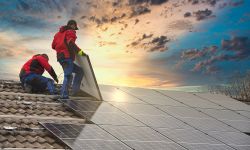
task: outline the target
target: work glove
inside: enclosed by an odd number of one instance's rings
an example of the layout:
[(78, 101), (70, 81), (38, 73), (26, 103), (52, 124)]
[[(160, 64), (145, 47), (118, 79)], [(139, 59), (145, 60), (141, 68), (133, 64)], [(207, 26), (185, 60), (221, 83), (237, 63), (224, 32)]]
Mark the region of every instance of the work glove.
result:
[(87, 54), (84, 53), (83, 50), (79, 50), (78, 53), (78, 55), (82, 56), (86, 56)]

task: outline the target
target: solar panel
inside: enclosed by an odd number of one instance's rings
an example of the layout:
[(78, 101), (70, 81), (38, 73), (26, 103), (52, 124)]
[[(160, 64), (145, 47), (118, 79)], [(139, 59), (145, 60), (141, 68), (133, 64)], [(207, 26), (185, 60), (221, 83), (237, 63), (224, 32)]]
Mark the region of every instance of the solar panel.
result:
[[(178, 145), (171, 140), (164, 136), (160, 134), (148, 127), (141, 127), (121, 126), (109, 126), (103, 125), (105, 126), (101, 126), (104, 130), (108, 131), (108, 132), (116, 137), (131, 147), (136, 149), (135, 147), (141, 146), (142, 147), (138, 149), (148, 149), (152, 148), (157, 149), (161, 149), (161, 147), (165, 147), (170, 149), (174, 149), (181, 148), (181, 147), (182, 146)], [(158, 147), (155, 145), (153, 144), (157, 143), (159, 144)]]
[(145, 126), (145, 125), (133, 118), (126, 114), (121, 112), (122, 113), (96, 113), (92, 116), (90, 120), (96, 124), (100, 124), (113, 125), (121, 125), (138, 126)]
[(241, 149), (250, 148), (250, 136), (247, 135), (243, 133), (239, 132), (228, 132), (214, 131), (212, 132), (208, 132), (208, 134), (222, 141), (227, 144), (232, 146), (238, 149), (238, 148)]
[(139, 98), (143, 101), (150, 104), (164, 105), (177, 106), (184, 106), (183, 104), (170, 98), (163, 95), (153, 90), (147, 89), (131, 88), (121, 88), (121, 90), (123, 90), (130, 94), (135, 96)]
[[(73, 100), (63, 101), (64, 105), (70, 108), (75, 112), (81, 115), (94, 123), (86, 125), (50, 124), (43, 124), (46, 128), (73, 149), (92, 149), (96, 150), (107, 149), (138, 149), (142, 150), (189, 149), (195, 150), (206, 149), (224, 150), (239, 149), (250, 149), (249, 136), (241, 132), (250, 132), (250, 109), (246, 105), (221, 95), (205, 95), (201, 93), (195, 95), (191, 93), (168, 91), (158, 91), (146, 89), (130, 88), (118, 88), (111, 86), (100, 86), (104, 101), (86, 100)], [(199, 96), (207, 96), (205, 99)]]
[(196, 143), (213, 144), (224, 144), (211, 137), (197, 130), (191, 129), (170, 129), (162, 128), (157, 130), (161, 133), (162, 133), (168, 137), (179, 143)]
[(144, 102), (135, 97), (128, 94), (120, 90), (113, 86), (101, 85), (100, 86), (99, 85), (100, 89), (100, 90), (102, 94), (103, 100), (106, 101), (124, 102), (129, 103), (144, 103)]
[(248, 105), (233, 99), (222, 95), (217, 94), (201, 93), (197, 93), (196, 95), (213, 102), (222, 106), (225, 108), (235, 110), (241, 110), (248, 111), (250, 110), (250, 106)]
[(190, 107), (207, 108), (223, 109), (223, 107), (222, 107), (217, 104), (211, 102), (207, 100), (205, 100), (199, 97), (194, 95), (191, 93), (181, 92), (171, 91), (167, 91), (159, 90), (159, 92), (174, 99), (183, 103), (189, 106)]
[(157, 107), (166, 112), (176, 117), (184, 117), (199, 118), (212, 118), (207, 115), (198, 111), (193, 108), (189, 107), (177, 107), (161, 106), (157, 106)]
[(224, 120), (222, 121), (229, 125), (235, 128), (236, 129), (237, 129), (242, 132), (245, 132), (250, 133), (250, 121), (235, 120)]
[(246, 118), (250, 119), (250, 111), (235, 111), (238, 113), (243, 116), (248, 117)]
[(118, 109), (109, 104), (105, 102), (89, 100), (88, 101), (84, 100), (85, 101), (81, 100), (67, 100), (69, 101), (65, 101), (64, 104), (69, 107), (75, 111), (90, 112), (97, 112), (95, 113), (102, 112), (111, 112), (116, 113), (114, 112), (120, 111)]
[(119, 126), (105, 125), (101, 125), (101, 127), (116, 137), (122, 141), (156, 141), (169, 142), (173, 142), (171, 141), (162, 135), (160, 134), (148, 127), (142, 127), (124, 126)]
[(127, 114), (126, 114), (110, 104), (106, 102), (94, 101), (86, 101), (78, 100), (80, 101), (74, 100), (67, 100), (69, 101), (65, 101), (64, 104), (73, 110), (77, 113), (97, 124), (103, 124), (122, 125), (142, 126), (144, 125), (138, 121)]
[(97, 150), (107, 148), (107, 149), (116, 150), (117, 148), (126, 150), (127, 149), (131, 149), (125, 145), (114, 137), (96, 125), (92, 124), (79, 125), (67, 124), (62, 124), (46, 123), (42, 123), (43, 126), (49, 131), (74, 150), (93, 149)]
[(100, 139), (94, 140), (76, 140), (78, 141), (72, 140), (65, 140), (65, 139), (62, 141), (69, 145), (74, 150), (131, 150), (131, 148), (130, 148), (124, 144), (118, 141), (108, 140), (98, 140)]
[(174, 129), (178, 128), (183, 129), (183, 128), (188, 129), (186, 128), (191, 128), (191, 127), (184, 123), (179, 120), (178, 120), (173, 117), (169, 116), (165, 116), (159, 115), (161, 116), (157, 115), (159, 116), (153, 115), (134, 115), (134, 117), (148, 126), (152, 127), (153, 128), (163, 128)]
[(162, 111), (151, 105), (143, 104), (138, 104), (122, 103), (116, 103), (112, 102), (111, 104), (120, 109), (129, 114), (136, 114), (140, 115), (138, 114), (147, 115), (165, 115), (167, 114)]
[(220, 120), (241, 120), (250, 121), (250, 119), (248, 119), (248, 118), (238, 114), (237, 112), (229, 110), (225, 110), (209, 109), (199, 109), (200, 111), (205, 113), (211, 116)]
[(64, 101), (64, 104), (69, 107), (75, 111), (96, 111), (98, 108), (102, 103), (101, 101), (85, 100), (67, 100), (69, 101)]
[(205, 132), (210, 131), (239, 131), (231, 127), (226, 124), (214, 119), (210, 119), (196, 118), (179, 118), (179, 119), (196, 128)]

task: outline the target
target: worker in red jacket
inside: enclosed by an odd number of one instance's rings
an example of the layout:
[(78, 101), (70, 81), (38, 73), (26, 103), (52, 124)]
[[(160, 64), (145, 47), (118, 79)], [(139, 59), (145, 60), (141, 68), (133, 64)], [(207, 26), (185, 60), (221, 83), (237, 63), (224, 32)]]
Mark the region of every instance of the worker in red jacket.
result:
[(42, 76), (45, 70), (49, 73), (56, 82), (58, 82), (58, 79), (56, 74), (54, 70), (48, 62), (49, 60), (47, 54), (39, 54), (35, 55), (29, 60), (24, 64), (21, 70), (19, 75), (22, 86), (26, 91), (31, 92), (43, 92), (47, 89), (50, 93), (51, 94), (55, 94), (55, 91), (54, 82), (52, 79)]
[(82, 68), (81, 68), (74, 63), (76, 53), (77, 54), (82, 56), (86, 55), (76, 44), (75, 42), (77, 38), (75, 29), (76, 30), (78, 30), (77, 24), (75, 20), (69, 20), (67, 24), (67, 25), (60, 27), (59, 32), (56, 33), (53, 40), (52, 45), (52, 49), (56, 50), (58, 63), (59, 62), (60, 63), (63, 69), (64, 73), (64, 77), (63, 84), (61, 90), (61, 99), (68, 99), (69, 95), (68, 91), (70, 86), (71, 86), (72, 76), (73, 78), (72, 73), (76, 73), (75, 74), (72, 87), (72, 95), (76, 95), (80, 90), (80, 86), (83, 76), (83, 72)]

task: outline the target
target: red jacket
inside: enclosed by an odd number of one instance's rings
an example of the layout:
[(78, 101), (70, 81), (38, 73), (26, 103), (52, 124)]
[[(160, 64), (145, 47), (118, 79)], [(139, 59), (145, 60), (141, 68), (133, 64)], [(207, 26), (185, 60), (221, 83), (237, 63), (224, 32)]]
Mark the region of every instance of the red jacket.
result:
[(75, 30), (74, 30), (67, 26), (62, 26), (59, 31), (55, 35), (52, 43), (52, 47), (57, 53), (57, 58), (58, 60), (71, 58), (73, 61), (75, 58), (75, 53), (79, 51), (80, 51), (80, 49), (75, 43), (75, 42), (77, 38)]
[(39, 55), (35, 55), (29, 60), (24, 64), (21, 70), (19, 75), (20, 79), (21, 79), (27, 76), (28, 74), (33, 73), (42, 75), (43, 74), (45, 70), (54, 78), (52, 79), (57, 79), (57, 75), (55, 74), (54, 70), (48, 62), (48, 59), (42, 55), (38, 54)]

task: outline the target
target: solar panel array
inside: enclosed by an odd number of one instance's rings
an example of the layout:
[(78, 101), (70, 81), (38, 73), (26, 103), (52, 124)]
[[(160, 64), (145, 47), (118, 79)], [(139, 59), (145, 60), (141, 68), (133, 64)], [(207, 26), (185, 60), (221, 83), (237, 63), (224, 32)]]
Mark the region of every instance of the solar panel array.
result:
[(136, 88), (121, 88), (110, 86), (101, 85), (100, 88), (102, 95), (104, 101), (82, 100), (70, 100), (63, 103), (78, 114), (90, 120), (93, 124), (76, 125), (72, 124), (64, 124), (42, 123), (42, 125), (62, 141), (75, 150), (93, 149), (94, 150), (105, 149), (109, 150), (126, 149), (153, 150), (164, 150), (168, 149), (179, 150), (185, 149), (196, 150), (225, 150), (250, 150), (250, 118), (250, 106), (225, 96), (217, 94), (201, 93), (190, 93), (170, 91), (144, 89)]

